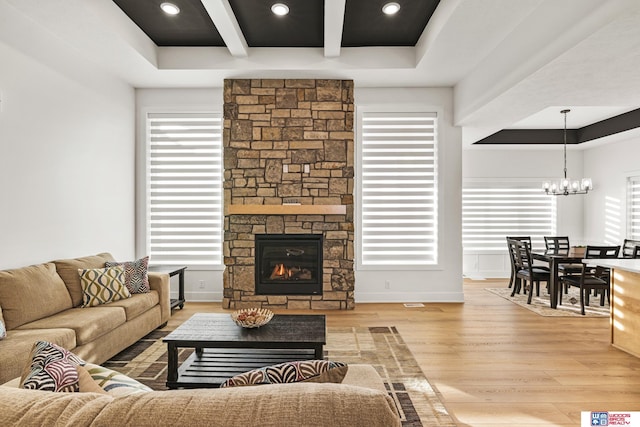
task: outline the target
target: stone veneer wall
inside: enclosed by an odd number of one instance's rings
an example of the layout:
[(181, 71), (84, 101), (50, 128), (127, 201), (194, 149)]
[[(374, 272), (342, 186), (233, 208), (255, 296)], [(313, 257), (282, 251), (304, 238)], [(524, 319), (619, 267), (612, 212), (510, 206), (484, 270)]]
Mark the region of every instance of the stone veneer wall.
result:
[[(299, 309), (354, 309), (354, 233), (353, 210), (354, 160), (354, 121), (353, 80), (334, 80), (234, 79), (224, 81), (224, 196), (225, 212), (224, 259), (225, 265), (223, 307), (232, 309), (251, 307)], [(323, 294), (311, 296), (255, 295), (254, 235), (259, 233), (278, 234), (323, 234)], [(288, 214), (286, 210), (281, 214), (228, 214), (229, 205), (282, 205), (292, 199), (304, 205), (345, 205), (347, 214)], [(305, 174), (304, 165), (309, 165), (309, 172)], [(288, 166), (288, 172), (283, 172), (283, 165)]]

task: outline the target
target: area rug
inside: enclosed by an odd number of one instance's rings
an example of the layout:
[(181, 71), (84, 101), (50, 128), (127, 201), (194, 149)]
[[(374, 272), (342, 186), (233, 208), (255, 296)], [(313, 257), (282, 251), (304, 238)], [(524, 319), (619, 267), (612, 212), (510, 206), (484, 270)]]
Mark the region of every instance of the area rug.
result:
[(581, 312), (579, 289), (574, 287), (570, 288), (568, 294), (564, 294), (562, 304), (558, 304), (557, 309), (551, 309), (549, 295), (541, 288), (541, 297), (533, 296), (531, 304), (527, 304), (528, 295), (518, 294), (511, 296), (512, 288), (484, 288), (488, 291), (542, 316), (555, 317), (610, 317), (609, 305), (605, 298), (605, 305), (600, 307), (600, 297), (591, 296), (589, 306), (585, 306), (585, 315), (583, 316)]
[[(415, 359), (395, 327), (372, 327), (344, 328), (328, 327), (325, 357), (331, 360), (354, 364), (370, 364), (374, 366), (382, 378), (401, 415), (402, 425), (407, 427), (430, 426), (454, 427), (456, 424), (445, 408), (438, 393), (425, 377)], [(154, 331), (133, 345), (103, 364), (105, 366), (132, 377), (156, 390), (165, 390), (167, 359), (166, 345), (161, 341), (170, 331), (166, 329)], [(181, 364), (191, 353), (192, 349), (180, 349), (179, 358)]]

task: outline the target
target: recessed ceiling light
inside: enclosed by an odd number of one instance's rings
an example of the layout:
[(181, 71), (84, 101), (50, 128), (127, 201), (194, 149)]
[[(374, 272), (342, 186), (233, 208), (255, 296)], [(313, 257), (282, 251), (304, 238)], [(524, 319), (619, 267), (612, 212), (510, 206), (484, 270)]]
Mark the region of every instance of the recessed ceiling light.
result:
[(163, 2), (160, 6), (163, 11), (167, 14), (172, 15), (176, 15), (180, 13), (180, 11), (179, 7), (172, 3), (167, 2)]
[(280, 3), (276, 3), (271, 6), (271, 11), (275, 14), (279, 16), (283, 16), (288, 14), (289, 12), (289, 8), (286, 4)]
[(400, 9), (400, 4), (396, 2), (390, 2), (385, 4), (384, 4), (382, 8), (383, 13), (390, 15), (396, 14)]

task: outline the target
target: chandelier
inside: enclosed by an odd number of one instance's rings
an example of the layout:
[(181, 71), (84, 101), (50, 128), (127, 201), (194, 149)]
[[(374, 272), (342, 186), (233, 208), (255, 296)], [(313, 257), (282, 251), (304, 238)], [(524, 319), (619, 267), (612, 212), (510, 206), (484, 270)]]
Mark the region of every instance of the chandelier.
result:
[(546, 194), (555, 196), (562, 195), (587, 194), (593, 187), (592, 182), (590, 178), (583, 178), (580, 180), (573, 180), (567, 177), (567, 115), (570, 111), (569, 109), (561, 110), (561, 114), (564, 114), (564, 178), (557, 181), (544, 181), (542, 187)]

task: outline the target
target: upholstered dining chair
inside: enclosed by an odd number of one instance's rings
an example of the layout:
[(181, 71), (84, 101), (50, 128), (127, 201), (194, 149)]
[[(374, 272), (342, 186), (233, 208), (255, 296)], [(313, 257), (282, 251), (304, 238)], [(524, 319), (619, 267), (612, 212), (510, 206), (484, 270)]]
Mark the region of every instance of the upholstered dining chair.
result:
[(540, 296), (540, 282), (545, 282), (548, 284), (550, 280), (550, 270), (543, 268), (539, 268), (533, 265), (530, 245), (526, 242), (513, 239), (509, 239), (508, 244), (510, 251), (512, 251), (515, 259), (516, 269), (516, 277), (511, 296), (513, 296), (520, 291), (521, 281), (524, 282), (522, 287), (527, 291), (527, 283), (530, 283), (528, 291), (529, 293), (527, 303), (531, 304), (534, 288), (534, 284), (536, 289), (536, 295)]
[[(582, 263), (581, 274), (560, 276), (561, 283), (568, 287), (574, 286), (580, 289), (581, 314), (585, 316), (585, 305), (589, 306), (589, 298), (591, 290), (600, 291), (600, 305), (603, 306), (605, 296), (610, 300), (610, 290), (609, 269), (602, 267), (591, 268)], [(587, 245), (584, 257), (593, 259), (600, 258), (617, 258), (620, 250), (620, 246), (595, 246)], [(562, 293), (560, 293), (559, 302), (562, 303)]]
[[(545, 246), (548, 251), (555, 251), (570, 250), (570, 242), (568, 236), (544, 236)], [(582, 264), (560, 264), (558, 267), (559, 274), (564, 275), (579, 274), (582, 270)], [(568, 293), (568, 288), (565, 286), (565, 293)]]
[(531, 248), (531, 236), (506, 236), (507, 244), (509, 255), (511, 267), (511, 273), (508, 285), (508, 289), (512, 287), (517, 279), (516, 276), (517, 269), (515, 257), (515, 252), (510, 249), (508, 242), (510, 240), (517, 240), (527, 242)]

